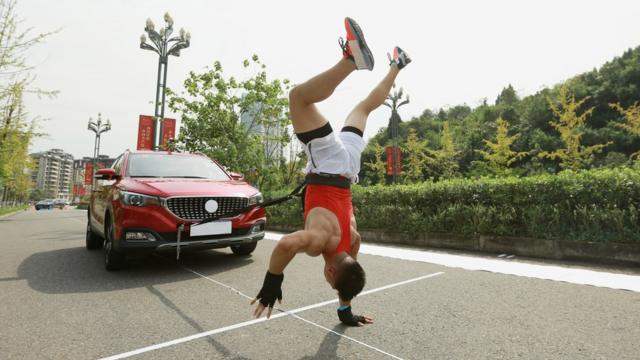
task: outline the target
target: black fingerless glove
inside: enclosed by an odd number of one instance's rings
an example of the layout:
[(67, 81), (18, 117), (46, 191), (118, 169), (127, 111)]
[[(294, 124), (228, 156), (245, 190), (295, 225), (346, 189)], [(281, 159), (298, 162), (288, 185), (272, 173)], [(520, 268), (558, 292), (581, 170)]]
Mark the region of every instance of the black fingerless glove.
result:
[(346, 325), (351, 326), (359, 326), (360, 322), (364, 323), (365, 321), (363, 316), (357, 315), (353, 315), (351, 310), (350, 306), (346, 308), (341, 310), (340, 308), (337, 310), (338, 316), (341, 322)]
[(256, 297), (264, 307), (274, 307), (275, 301), (277, 299), (281, 301), (282, 297), (281, 285), (283, 281), (284, 276), (283, 274), (277, 275), (271, 273), (267, 270), (262, 288)]

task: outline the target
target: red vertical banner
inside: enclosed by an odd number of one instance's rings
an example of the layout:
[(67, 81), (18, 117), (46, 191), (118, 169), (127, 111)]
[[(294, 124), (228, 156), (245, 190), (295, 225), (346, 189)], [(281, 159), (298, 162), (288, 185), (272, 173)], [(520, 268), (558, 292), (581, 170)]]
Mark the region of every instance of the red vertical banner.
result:
[(84, 186), (81, 184), (75, 184), (73, 188), (73, 191), (74, 197), (78, 196), (80, 197), (85, 195), (86, 194), (86, 190)]
[(163, 121), (161, 143), (162, 143), (161, 147), (163, 150), (167, 150), (167, 145), (169, 141), (169, 140), (173, 140), (175, 139), (175, 135), (176, 119), (166, 118)]
[(402, 156), (401, 149), (402, 148), (398, 147), (396, 149), (396, 161), (397, 159), (396, 166), (396, 173), (397, 175), (401, 175), (402, 173)]
[(85, 165), (84, 182), (85, 185), (90, 185), (92, 184), (92, 180), (93, 164), (89, 162), (88, 161)]
[(388, 177), (393, 175), (393, 147), (391, 146), (387, 146), (386, 149), (386, 167)]
[(154, 116), (140, 115), (139, 118), (139, 123), (137, 145), (137, 150), (152, 150), (154, 143), (153, 136), (155, 124)]

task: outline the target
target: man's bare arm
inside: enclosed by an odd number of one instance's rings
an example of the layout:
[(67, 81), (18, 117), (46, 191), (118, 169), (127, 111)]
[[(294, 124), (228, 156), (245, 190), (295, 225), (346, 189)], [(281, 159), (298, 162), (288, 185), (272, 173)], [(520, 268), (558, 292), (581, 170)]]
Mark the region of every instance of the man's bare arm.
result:
[(276, 298), (280, 302), (282, 298), (281, 285), (284, 277), (283, 272), (287, 265), (295, 256), (299, 252), (306, 251), (312, 245), (315, 234), (313, 231), (302, 230), (283, 236), (274, 249), (271, 255), (269, 269), (265, 277), (264, 283), (262, 288), (256, 297), (251, 303), (252, 306), (256, 301), (260, 300), (254, 311), (254, 316), (258, 318), (262, 315), (263, 311), (267, 308), (267, 318), (270, 318)]
[(276, 274), (282, 274), (289, 262), (294, 258), (297, 253), (306, 251), (310, 247), (314, 234), (310, 231), (306, 230), (302, 230), (283, 236), (272, 252), (269, 267), (269, 272)]

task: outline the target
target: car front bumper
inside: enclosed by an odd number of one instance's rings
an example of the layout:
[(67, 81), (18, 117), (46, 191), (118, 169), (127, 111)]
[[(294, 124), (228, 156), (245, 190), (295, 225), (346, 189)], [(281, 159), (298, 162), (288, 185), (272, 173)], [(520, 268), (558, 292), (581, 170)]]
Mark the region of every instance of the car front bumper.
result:
[[(179, 247), (183, 250), (196, 249), (212, 249), (256, 242), (264, 238), (265, 234), (265, 221), (258, 221), (248, 228), (233, 229), (231, 234), (191, 237), (187, 231), (183, 229), (178, 242), (178, 232), (163, 233), (159, 233), (147, 228), (131, 228), (123, 231), (123, 237), (114, 243), (115, 250), (125, 253), (146, 253), (154, 251), (158, 251), (173, 250)], [(127, 233), (144, 233), (153, 235), (154, 240), (127, 239)]]

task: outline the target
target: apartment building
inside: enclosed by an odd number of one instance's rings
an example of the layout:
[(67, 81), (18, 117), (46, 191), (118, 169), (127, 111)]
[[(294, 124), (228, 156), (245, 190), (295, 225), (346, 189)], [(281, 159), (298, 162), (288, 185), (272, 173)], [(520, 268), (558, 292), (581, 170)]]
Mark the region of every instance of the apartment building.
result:
[(35, 167), (32, 173), (32, 180), (34, 187), (43, 191), (53, 198), (60, 198), (69, 199), (70, 195), (73, 170), (73, 164), (74, 160), (72, 155), (64, 152), (62, 149), (51, 149), (51, 150), (30, 154), (34, 161)]

